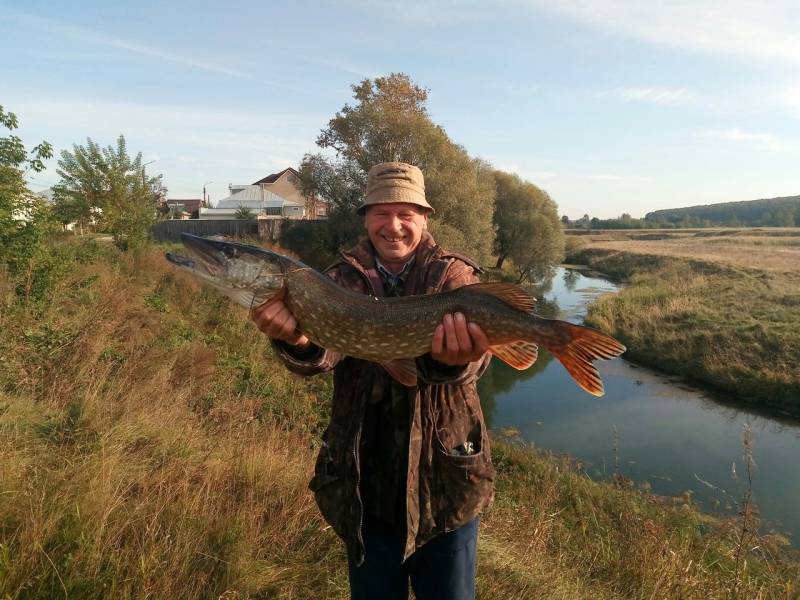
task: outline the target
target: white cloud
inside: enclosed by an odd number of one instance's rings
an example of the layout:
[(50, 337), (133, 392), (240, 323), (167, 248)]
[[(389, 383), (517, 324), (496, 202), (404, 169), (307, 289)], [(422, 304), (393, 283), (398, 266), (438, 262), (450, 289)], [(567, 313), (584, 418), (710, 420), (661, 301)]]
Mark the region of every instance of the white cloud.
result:
[[(43, 17), (18, 13), (10, 13), (9, 16), (21, 24), (37, 30), (69, 38), (77, 41), (124, 50), (130, 53), (188, 66), (240, 79), (254, 79), (254, 75), (220, 63), (202, 58), (185, 56), (156, 47), (128, 40), (124, 40), (80, 26)], [(284, 83), (266, 80), (259, 76), (259, 81), (275, 87), (295, 90), (295, 87)]]
[[(796, 84), (783, 87), (774, 91), (770, 95), (774, 103), (785, 109), (794, 116), (800, 117), (800, 84)], [(762, 89), (762, 101), (764, 93)]]
[(741, 142), (756, 142), (767, 145), (774, 145), (777, 141), (775, 137), (769, 134), (748, 132), (743, 131), (737, 128), (722, 130), (707, 130), (703, 132), (704, 136), (728, 141)]
[(750, 0), (702, 0), (662, 3), (637, 0), (508, 0), (511, 4), (549, 11), (579, 21), (588, 23), (600, 29), (657, 44), (695, 51), (711, 52), (759, 60), (778, 60), (800, 64), (800, 37), (797, 32), (797, 24), (800, 20), (800, 4), (794, 0), (771, 0), (767, 2), (757, 2)]
[(653, 103), (663, 105), (673, 105), (690, 103), (695, 101), (697, 97), (684, 88), (673, 89), (667, 88), (639, 87), (632, 88), (620, 88), (598, 92), (595, 96), (602, 97), (612, 97), (620, 99), (627, 102), (642, 102)]

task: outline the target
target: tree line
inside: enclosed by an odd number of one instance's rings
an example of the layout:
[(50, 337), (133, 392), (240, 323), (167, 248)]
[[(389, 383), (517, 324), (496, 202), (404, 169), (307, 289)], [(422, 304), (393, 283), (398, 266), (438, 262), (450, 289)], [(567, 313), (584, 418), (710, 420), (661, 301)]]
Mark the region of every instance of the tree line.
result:
[(572, 220), (563, 215), (561, 221), (565, 228), (574, 229), (639, 229), (650, 228), (659, 229), (721, 227), (791, 227), (800, 226), (800, 196), (785, 197), (747, 201), (722, 203), (673, 209), (665, 209), (647, 213), (643, 219), (637, 219), (626, 213), (615, 219), (600, 219), (586, 214), (580, 219)]
[(747, 227), (751, 226), (784, 227), (800, 226), (800, 196), (793, 196), (749, 201), (731, 202), (655, 211), (645, 214), (645, 220), (649, 222), (658, 222), (689, 227), (706, 226), (720, 226)]

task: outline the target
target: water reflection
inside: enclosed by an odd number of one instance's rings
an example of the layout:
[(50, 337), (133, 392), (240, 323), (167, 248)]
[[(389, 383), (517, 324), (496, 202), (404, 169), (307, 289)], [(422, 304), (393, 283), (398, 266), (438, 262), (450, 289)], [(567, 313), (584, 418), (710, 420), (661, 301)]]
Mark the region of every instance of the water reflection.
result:
[[(800, 461), (800, 425), (797, 420), (759, 415), (749, 408), (721, 402), (673, 377), (667, 377), (619, 359), (597, 363), (607, 391), (603, 398), (595, 398), (580, 390), (559, 362), (543, 349), (535, 365), (526, 371), (516, 371), (495, 359), (479, 385), (487, 420), (492, 429), (514, 428), (525, 439), (541, 447), (570, 454), (586, 465), (586, 473), (595, 478), (609, 477), (616, 470), (640, 484), (648, 485), (656, 494), (675, 496), (687, 494), (702, 508), (736, 514), (738, 499), (742, 497), (743, 468), (741, 438), (742, 427), (749, 424), (753, 431), (755, 460), (758, 466), (754, 476), (754, 494), (762, 517), (781, 530), (800, 534), (800, 471), (795, 467)], [(600, 295), (616, 291), (616, 286), (601, 278), (561, 269), (537, 306), (537, 313), (581, 323), (588, 304)]]
[(580, 279), (580, 274), (577, 270), (571, 269), (565, 269), (563, 275), (563, 279), (564, 285), (566, 290), (573, 293), (577, 284)]
[(494, 427), (492, 418), (495, 410), (497, 395), (510, 391), (520, 382), (531, 379), (544, 370), (553, 359), (552, 355), (541, 348), (536, 363), (531, 367), (523, 371), (516, 370), (496, 358), (492, 358), (491, 363), (478, 383), (478, 390), (480, 395), (482, 408), (488, 427)]

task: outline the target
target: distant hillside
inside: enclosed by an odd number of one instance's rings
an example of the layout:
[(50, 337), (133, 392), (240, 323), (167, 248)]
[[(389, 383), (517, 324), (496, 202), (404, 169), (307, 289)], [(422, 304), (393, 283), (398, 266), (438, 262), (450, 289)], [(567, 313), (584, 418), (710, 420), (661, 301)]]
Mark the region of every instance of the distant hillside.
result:
[(649, 223), (668, 223), (683, 226), (773, 226), (783, 227), (800, 226), (800, 196), (723, 203), (655, 211), (645, 214), (645, 221)]

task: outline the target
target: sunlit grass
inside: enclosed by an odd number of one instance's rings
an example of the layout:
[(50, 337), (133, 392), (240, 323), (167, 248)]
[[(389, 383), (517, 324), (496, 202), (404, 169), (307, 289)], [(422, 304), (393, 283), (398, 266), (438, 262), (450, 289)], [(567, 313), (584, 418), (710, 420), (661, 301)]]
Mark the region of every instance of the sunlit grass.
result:
[[(20, 307), (6, 285), (0, 327), (0, 595), (5, 598), (348, 598), (344, 548), (321, 518), (307, 488), (322, 427), (327, 420), (330, 377), (303, 379), (287, 374), (242, 310), (169, 267), (156, 249), (133, 258), (108, 249), (86, 263), (74, 263), (52, 293), (53, 302)], [(480, 535), (478, 588), (480, 598), (728, 598), (734, 588), (736, 543), (727, 527), (709, 524), (689, 508), (675, 508), (626, 486), (594, 483), (567, 461), (537, 454), (514, 443), (498, 440), (495, 445), (498, 483), (496, 506), (484, 516)], [(737, 595), (742, 598), (791, 598), (798, 568), (771, 555), (762, 539), (759, 549), (748, 553)], [(685, 311), (693, 289), (687, 280), (682, 301), (672, 301), (661, 291), (650, 296), (667, 313)]]
[[(582, 248), (573, 251), (572, 260), (584, 262), (627, 283), (622, 292), (612, 297), (603, 298), (591, 307), (588, 321), (619, 337), (628, 347), (628, 358), (702, 381), (730, 394), (734, 399), (755, 401), (787, 412), (800, 413), (800, 375), (793, 366), (800, 362), (800, 253), (795, 263), (770, 247), (759, 254), (750, 244), (737, 242), (738, 248), (725, 248), (726, 260), (716, 260), (716, 251), (693, 250), (688, 247), (664, 250), (661, 242), (627, 241), (624, 249), (611, 249), (606, 242), (588, 242), (581, 237)], [(767, 268), (737, 266), (744, 262), (755, 264), (769, 263)], [(742, 240), (760, 239), (752, 236), (742, 236)], [(775, 237), (778, 241), (795, 238)]]

